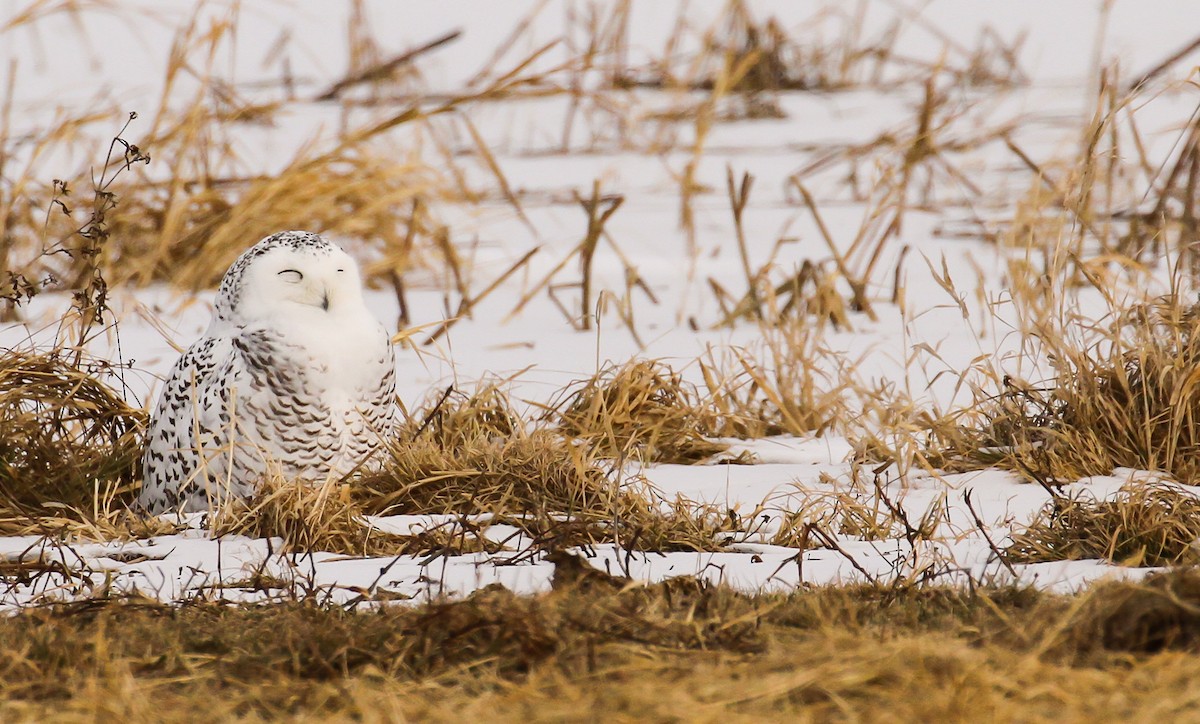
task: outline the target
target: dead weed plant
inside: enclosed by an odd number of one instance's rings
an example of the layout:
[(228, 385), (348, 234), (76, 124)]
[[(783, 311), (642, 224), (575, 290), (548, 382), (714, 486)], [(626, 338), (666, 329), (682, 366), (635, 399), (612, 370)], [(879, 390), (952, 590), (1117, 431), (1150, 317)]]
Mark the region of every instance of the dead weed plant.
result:
[(633, 360), (620, 365), (610, 365), (587, 380), (568, 386), (561, 394), (562, 400), (552, 404), (549, 416), (567, 436), (583, 442), (605, 457), (622, 460), (631, 458), (651, 462), (688, 464), (701, 461), (727, 449), (727, 445), (707, 439), (720, 428), (715, 412), (700, 400), (698, 391), (679, 374), (658, 360)]
[(287, 480), (278, 475), (268, 475), (261, 480), (253, 497), (247, 500), (231, 500), (217, 510), (210, 524), (213, 536), (236, 534), (256, 538), (282, 538), (284, 551), (293, 552), (327, 551), (360, 556), (395, 555), (404, 550), (408, 540), (373, 529), (364, 519), (349, 495), (347, 488), (334, 478), (318, 484)]
[(1134, 306), (1118, 313), (1115, 323), (1090, 337), (1061, 326), (1044, 328), (1039, 338), (1055, 366), (1055, 377), (1043, 383), (1033, 384), (1005, 376), (999, 393), (982, 400), (972, 414), (981, 424), (939, 429), (932, 446), (949, 468), (1000, 465), (1034, 479), (1050, 483), (1106, 474), (1119, 467), (1161, 471), (1186, 484), (1200, 479), (1200, 387), (1195, 370), (1200, 368), (1200, 314), (1174, 296), (1153, 303)]
[(66, 349), (38, 352), (9, 349), (0, 354), (0, 502), (6, 522), (17, 518), (55, 515), (60, 511), (95, 511), (101, 502), (130, 501), (142, 448), (141, 435), (146, 413), (131, 406), (102, 379), (118, 374), (104, 363), (92, 360), (82, 362)]
[(716, 433), (722, 436), (756, 438), (787, 433), (798, 436), (823, 434), (851, 417), (850, 403), (855, 387), (854, 362), (843, 358), (825, 347), (820, 332), (801, 318), (789, 316), (772, 323), (760, 322), (761, 342), (753, 347), (711, 349), (699, 363), (708, 393), (708, 403), (715, 411)]
[(1057, 497), (1037, 514), (1025, 530), (1013, 534), (1011, 542), (1005, 551), (1005, 557), (1016, 564), (1066, 560), (1101, 559), (1127, 566), (1172, 566), (1199, 561), (1197, 543), (1200, 538), (1200, 498), (1174, 485), (1135, 483), (1124, 487), (1111, 499), (1098, 500), (1091, 496)]

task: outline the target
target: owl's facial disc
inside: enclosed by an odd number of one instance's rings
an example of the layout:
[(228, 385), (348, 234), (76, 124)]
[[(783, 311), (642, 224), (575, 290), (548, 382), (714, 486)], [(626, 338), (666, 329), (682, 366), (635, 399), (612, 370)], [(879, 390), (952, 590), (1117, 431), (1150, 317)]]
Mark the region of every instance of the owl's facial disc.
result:
[(256, 290), (252, 297), (244, 300), (242, 314), (249, 316), (267, 316), (293, 309), (298, 305), (332, 313), (350, 306), (356, 306), (361, 300), (361, 288), (356, 266), (351, 258), (340, 250), (335, 249), (326, 253), (314, 253), (284, 249), (265, 254), (255, 261), (254, 267), (248, 271), (253, 280), (250, 288)]

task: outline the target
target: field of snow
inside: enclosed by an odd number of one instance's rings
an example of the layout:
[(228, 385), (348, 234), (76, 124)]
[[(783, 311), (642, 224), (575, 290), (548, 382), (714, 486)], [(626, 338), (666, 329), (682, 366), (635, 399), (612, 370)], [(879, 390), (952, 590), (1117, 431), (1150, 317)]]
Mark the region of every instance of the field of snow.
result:
[[(833, 159), (802, 178), (843, 253), (876, 205), (883, 167), (862, 147), (914, 133), (925, 89), (894, 64), (881, 81), (830, 91), (773, 91), (781, 117), (719, 120), (699, 136), (696, 123), (662, 120), (705, 101), (708, 92), (642, 88), (610, 93), (611, 109), (589, 100), (575, 110), (570, 93), (483, 101), (447, 115), (449, 151), (482, 201), (436, 208), (479, 289), (534, 248), (530, 261), (431, 345), (418, 343), (454, 311), (447, 274), (415, 268), (406, 278), (414, 343), (398, 347), (399, 394), (411, 408), (446, 388), (499, 380), (531, 415), (565, 385), (635, 357), (658, 359), (700, 385), (700, 358), (735, 348), (766, 356), (762, 328), (744, 319), (725, 327), (713, 284), (740, 294), (746, 285), (725, 187), (727, 170), (755, 179), (742, 222), (751, 263), (763, 265), (781, 240), (774, 268), (793, 273), (805, 259), (829, 265), (832, 254), (792, 178), (819, 158)], [(915, 63), (960, 65), (986, 31), (1016, 48), (1024, 82), (1003, 86), (944, 83), (941, 140), (956, 174), (931, 170), (924, 193), (913, 193), (899, 233), (881, 248), (866, 290), (878, 319), (851, 311), (849, 329), (812, 324), (816, 370), (904, 390), (917, 404), (941, 411), (972, 403), (968, 370), (979, 365), (1037, 381), (1050, 368), (1030, 347), (1011, 302), (1007, 261), (1026, 252), (991, 242), (1038, 181), (1005, 141), (1049, 167), (1079, 154), (1082, 135), (1096, 108), (1096, 68), (1116, 63), (1123, 79), (1136, 77), (1194, 39), (1197, 15), (1193, 2), (978, 2), (935, 0), (910, 11), (903, 2), (863, 2), (861, 36), (870, 38), (901, 22), (892, 52)], [(1051, 500), (1044, 490), (1000, 469), (951, 474), (911, 467), (883, 471), (877, 489), (851, 457), (853, 419), (821, 434), (734, 441), (729, 455), (748, 450), (754, 465), (626, 464), (668, 498), (710, 503), (759, 520), (717, 553), (629, 551), (610, 545), (580, 550), (596, 568), (650, 582), (690, 574), (748, 591), (775, 591), (854, 581), (1017, 582), (1066, 593), (1105, 577), (1140, 578), (1152, 570), (1087, 559), (1007, 566), (995, 554)], [(256, 600), (280, 591), (243, 583), (264, 574), (324, 600), (347, 603), (381, 597), (419, 601), (466, 594), (495, 582), (519, 593), (547, 590), (555, 567), (514, 529), (498, 524), (486, 530), (508, 550), (446, 557), (353, 558), (333, 553), (281, 554), (272, 540), (209, 536), (201, 515), (189, 530), (153, 539), (102, 543), (27, 537), (0, 538), (0, 560), (57, 561), (55, 574), (3, 584), (0, 608), (131, 591), (166, 601), (197, 599)], [(190, 2), (145, 3), (143, 11), (94, 7), (0, 30), (0, 76), (12, 90), (8, 137), (33, 136), (57, 116), (140, 111), (124, 137), (135, 142), (148, 129), (163, 90), (163, 71), (176, 29), (193, 17)], [(389, 55), (459, 29), (463, 36), (419, 60), (421, 86), (431, 99), (461, 91), (481, 69), (502, 70), (562, 34), (583, 36), (576, 16), (606, 3), (551, 3), (513, 44), (508, 36), (539, 2), (477, 2), (444, 4), (365, 3), (375, 39)], [(282, 56), (303, 99), (339, 80), (347, 70), (347, 4), (255, 3), (241, 6), (235, 40), (222, 47), (210, 70), (245, 96), (265, 103), (283, 100)], [(212, 291), (193, 294), (161, 285), (110, 290), (119, 331), (93, 343), (96, 356), (129, 361), (129, 393), (148, 406), (175, 356), (207, 327)], [(328, 143), (344, 124), (396, 112), (386, 99), (368, 105), (289, 101), (269, 125), (241, 124), (226, 130), (237, 162), (216, 172), (271, 175), (303, 145)], [(935, 520), (934, 535), (871, 540), (840, 533), (832, 544), (801, 550), (768, 544), (788, 513), (818, 508), (840, 494), (872, 507), (897, 503), (912, 521)], [(623, 199), (594, 258), (595, 328), (582, 332), (544, 290), (513, 312), (544, 277), (574, 283), (579, 263), (570, 257), (587, 223), (571, 192), (588, 195), (593, 183)], [(1169, 157), (1197, 104), (1193, 56), (1161, 77), (1132, 106), (1148, 159), (1161, 164)], [(798, 37), (831, 42), (845, 29), (844, 17), (819, 3), (748, 2), (757, 17), (773, 14)], [(658, 56), (680, 13), (676, 3), (633, 3), (628, 63), (635, 68)], [(50, 345), (69, 295), (43, 294), (0, 330), (0, 346)], [(1155, 473), (1122, 469), (1067, 485), (1064, 495), (1108, 496)], [(425, 131), (401, 126), (384, 138), (399, 157), (416, 156), (437, 169), (439, 153)], [(38, 158), (36, 176), (70, 178), (94, 161), (81, 144)], [(403, 533), (444, 523), (437, 515), (373, 518), (375, 527)], [(379, 287), (369, 292), (369, 304), (391, 330), (399, 313), (395, 293)], [(687, 21), (697, 29), (717, 23), (725, 2), (688, 2)], [(1166, 268), (1148, 268), (1126, 280), (1128, 293), (1167, 288)], [(681, 180), (694, 162), (693, 232), (681, 228)], [(525, 218), (496, 187), (495, 173), (472, 155), (480, 143), (490, 150)], [(547, 70), (569, 59), (573, 49), (560, 42), (527, 70)], [(1101, 318), (1108, 308), (1094, 289), (1073, 299), (1083, 314)], [(233, 10), (210, 2), (196, 22), (222, 23)], [(102, 149), (119, 122), (84, 128)], [(3, 0), (0, 29), (31, 4)], [(199, 78), (186, 74), (171, 93), (184, 100)], [(579, 305), (577, 289), (562, 289), (563, 306)], [(463, 133), (457, 114), (467, 117), (481, 140)], [(646, 288), (628, 284), (627, 270), (634, 269)], [(34, 150), (17, 143), (15, 164)], [(937, 281), (945, 270), (955, 290)]]

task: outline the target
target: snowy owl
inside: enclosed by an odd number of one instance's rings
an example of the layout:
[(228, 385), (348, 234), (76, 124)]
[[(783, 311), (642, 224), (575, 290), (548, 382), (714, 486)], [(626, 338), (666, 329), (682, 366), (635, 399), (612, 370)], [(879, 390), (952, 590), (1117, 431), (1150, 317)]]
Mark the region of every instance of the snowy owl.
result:
[(288, 477), (316, 481), (347, 473), (371, 457), (395, 421), (395, 366), (389, 335), (365, 307), (357, 264), (340, 248), (312, 232), (288, 231), (267, 237), (243, 253), (227, 271), (218, 290), (212, 321), (205, 335), (186, 350), (171, 372), (152, 416), (143, 463), (144, 480), (139, 502), (148, 513), (204, 511), (231, 496), (248, 497), (263, 474), (275, 470)]

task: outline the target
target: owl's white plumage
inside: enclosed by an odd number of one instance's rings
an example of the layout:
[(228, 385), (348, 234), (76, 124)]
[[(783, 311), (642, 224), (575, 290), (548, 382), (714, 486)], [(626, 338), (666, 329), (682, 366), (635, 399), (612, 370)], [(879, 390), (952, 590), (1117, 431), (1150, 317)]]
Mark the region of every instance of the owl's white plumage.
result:
[(152, 416), (143, 463), (143, 485), (138, 501), (149, 513), (204, 511), (231, 496), (249, 496), (264, 473), (277, 470), (287, 477), (317, 481), (346, 473), (370, 460), (395, 422), (395, 366), (389, 335), (364, 305), (358, 266), (342, 249), (313, 233), (293, 231), (271, 235), (242, 254), (222, 280), (210, 326), (204, 336), (188, 348), (172, 370)]

